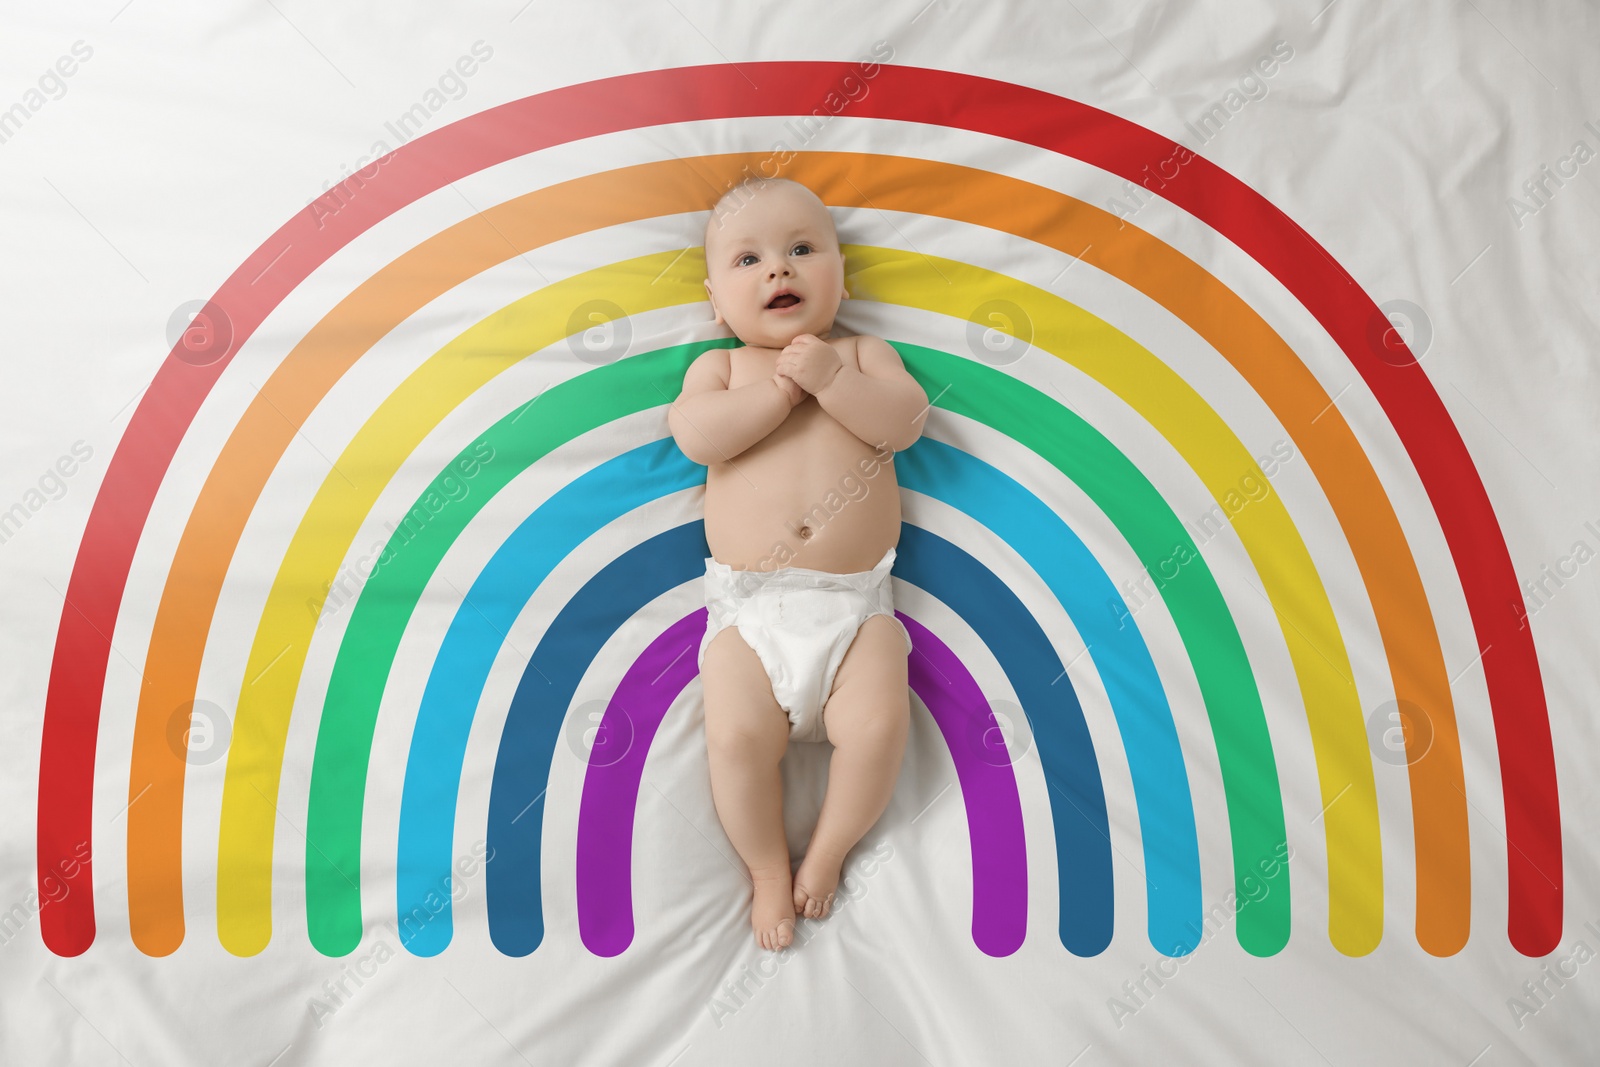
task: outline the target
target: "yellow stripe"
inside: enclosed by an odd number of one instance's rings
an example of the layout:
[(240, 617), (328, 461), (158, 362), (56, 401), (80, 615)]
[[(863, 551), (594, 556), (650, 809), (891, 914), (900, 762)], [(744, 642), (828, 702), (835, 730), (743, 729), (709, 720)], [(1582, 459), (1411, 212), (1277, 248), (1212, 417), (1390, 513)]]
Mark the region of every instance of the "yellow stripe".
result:
[[(1278, 494), (1271, 493), (1238, 509), (1223, 507), (1257, 570), (1286, 641), (1306, 709), (1319, 779), (1328, 854), (1331, 942), (1345, 955), (1363, 955), (1375, 949), (1383, 933), (1382, 856), (1375, 785), (1363, 714), (1349, 659), (1331, 604), (1306, 547)], [(958, 315), (991, 300), (1011, 301), (1031, 319), (1034, 345), (1086, 373), (1131, 406), (1173, 445), (1221, 505), (1248, 473), (1270, 486), (1252, 455), (1216, 412), (1166, 364), (1104, 321), (1052, 293), (975, 266), (938, 257), (863, 246), (845, 248), (852, 296)]]
[[(315, 623), (303, 605), (333, 579), (372, 505), (408, 455), (452, 409), (503, 369), (566, 336), (570, 309), (592, 299), (609, 299), (632, 314), (705, 299), (700, 248), (636, 258), (579, 275), (527, 296), (473, 327), (435, 354), (382, 403), (337, 461), (303, 518), (273, 584), (249, 659), (225, 778), (218, 872), (219, 937), (229, 952), (250, 956), (265, 947), (271, 934), (271, 868), (277, 799), (289, 718)], [(1375, 948), (1382, 929), (1382, 876), (1375, 787), (1361, 711), (1347, 655), (1330, 603), (1289, 515), (1275, 493), (1238, 511), (1231, 520), (1259, 573), (1284, 633), (1305, 702), (1324, 805), (1330, 876), (1330, 937), (1340, 952), (1359, 956)], [(1033, 344), (1083, 370), (1140, 412), (1185, 458), (1220, 504), (1247, 471), (1269, 484), (1252, 457), (1218, 414), (1167, 366), (1111, 326), (1053, 294), (969, 264), (895, 250), (846, 245), (852, 295), (949, 314), (995, 298), (1025, 307), (1034, 327)]]
[(227, 951), (250, 956), (264, 949), (271, 936), (272, 860), (277, 801), (290, 714), (316, 623), (304, 603), (321, 595), (326, 582), (333, 580), (361, 525), (382, 490), (422, 440), (447, 414), (501, 371), (568, 335), (571, 310), (592, 299), (610, 299), (630, 315), (705, 299), (703, 252), (693, 248), (644, 256), (587, 272), (532, 293), (476, 324), (432, 356), (383, 401), (335, 463), (301, 521), (273, 583), (250, 654), (238, 704), (224, 784), (219, 845), (217, 902), (219, 937)]

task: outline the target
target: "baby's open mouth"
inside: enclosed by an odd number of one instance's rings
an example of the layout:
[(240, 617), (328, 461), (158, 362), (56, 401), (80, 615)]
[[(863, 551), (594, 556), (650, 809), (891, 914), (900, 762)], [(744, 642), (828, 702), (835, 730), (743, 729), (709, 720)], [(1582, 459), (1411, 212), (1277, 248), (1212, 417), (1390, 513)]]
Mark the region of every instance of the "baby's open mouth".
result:
[(775, 297), (766, 305), (768, 309), (784, 308), (793, 306), (801, 302), (801, 298), (791, 293), (785, 293)]

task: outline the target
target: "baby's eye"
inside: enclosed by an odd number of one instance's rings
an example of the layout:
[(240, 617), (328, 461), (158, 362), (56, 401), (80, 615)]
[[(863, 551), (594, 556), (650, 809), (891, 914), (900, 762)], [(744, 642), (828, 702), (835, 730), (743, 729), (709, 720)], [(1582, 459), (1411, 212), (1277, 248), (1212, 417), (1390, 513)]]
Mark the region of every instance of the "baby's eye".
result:
[(804, 255), (808, 254), (814, 249), (808, 244), (803, 242), (798, 244), (794, 247), (794, 250), (797, 254)]
[(742, 266), (747, 265), (747, 261), (754, 261), (758, 258), (753, 254), (746, 254), (741, 256), (736, 265)]

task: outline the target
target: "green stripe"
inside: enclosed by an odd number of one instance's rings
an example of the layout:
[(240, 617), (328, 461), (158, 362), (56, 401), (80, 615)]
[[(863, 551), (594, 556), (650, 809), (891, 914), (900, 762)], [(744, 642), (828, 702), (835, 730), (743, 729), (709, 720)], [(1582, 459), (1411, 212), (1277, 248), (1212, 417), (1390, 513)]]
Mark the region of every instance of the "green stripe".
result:
[[(654, 350), (590, 371), (544, 391), (536, 403), (505, 416), (448, 465), (411, 509), (429, 520), (406, 542), (399, 527), (359, 595), (331, 675), (313, 763), (307, 831), (307, 918), (312, 944), (325, 955), (342, 956), (356, 949), (363, 933), (359, 885), (364, 794), (378, 709), (403, 633), (430, 577), (465, 526), (504, 485), (553, 449), (588, 430), (677, 398), (687, 366), (704, 350), (740, 344), (730, 338)], [(1109, 441), (1063, 406), (1001, 371), (936, 350), (895, 342), (908, 369), (940, 407), (987, 425), (1027, 446), (1081, 487), (1107, 515), (1153, 575), (1181, 544), (1193, 555), (1160, 590), (1194, 666), (1215, 737), (1229, 812), (1237, 897), (1266, 895), (1238, 915), (1239, 944), (1254, 955), (1271, 955), (1286, 945), (1290, 926), (1287, 864), (1267, 878), (1257, 865), (1276, 856), (1286, 836), (1274, 759), (1259, 695), (1240, 638), (1215, 581), (1182, 524), (1145, 477)], [(494, 459), (477, 470), (466, 497), (430, 514), (423, 503), (430, 491), (445, 499), (445, 478), (460, 479), (457, 462), (475, 460), (481, 442), (493, 449)]]
[[(978, 421), (1021, 443), (1078, 485), (1113, 523), (1151, 576), (1165, 576), (1175, 558), (1188, 560), (1158, 589), (1192, 663), (1214, 736), (1229, 815), (1236, 898), (1242, 905), (1253, 895), (1257, 901), (1239, 910), (1237, 935), (1242, 948), (1256, 956), (1274, 955), (1287, 944), (1290, 931), (1289, 875), (1282, 850), (1287, 842), (1278, 775), (1260, 695), (1240, 636), (1219, 587), (1186, 528), (1146, 477), (1106, 438), (1067, 407), (1021, 381), (978, 362), (902, 342), (891, 342), (912, 374), (941, 408)], [(1175, 720), (1186, 710), (1173, 703)]]
[[(409, 513), (428, 517), (416, 532), (398, 526), (357, 599), (330, 678), (314, 755), (307, 825), (306, 878), (308, 930), (314, 947), (325, 955), (342, 956), (358, 947), (363, 933), (359, 885), (364, 796), (379, 705), (403, 634), (430, 577), (467, 524), (506, 484), (552, 450), (583, 433), (633, 413), (670, 403), (679, 394), (688, 365), (705, 349), (739, 345), (731, 338), (655, 350), (591, 370), (544, 391), (534, 400), (503, 417), (448, 463), (412, 506)], [(460, 461), (476, 461), (481, 443), (493, 448), (493, 459), (475, 472), (466, 496), (431, 514), (423, 503), (430, 492), (447, 500), (445, 480), (461, 481)]]

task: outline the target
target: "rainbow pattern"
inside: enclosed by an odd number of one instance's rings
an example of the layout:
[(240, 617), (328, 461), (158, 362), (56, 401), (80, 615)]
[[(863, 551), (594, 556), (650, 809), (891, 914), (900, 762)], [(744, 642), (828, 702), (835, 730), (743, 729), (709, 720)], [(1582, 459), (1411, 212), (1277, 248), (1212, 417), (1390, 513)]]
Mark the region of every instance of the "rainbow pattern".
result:
[[(562, 88), (496, 107), (401, 146), (336, 213), (308, 206), (259, 247), (211, 298), (233, 326), (216, 359), (201, 365), (175, 347), (138, 406), (110, 465), (76, 557), (52, 662), (41, 755), (37, 862), (41, 881), (72, 868), (71, 891), (43, 905), (44, 941), (59, 956), (82, 954), (96, 937), (93, 862), (67, 862), (90, 840), (96, 743), (111, 642), (143, 527), (181, 441), (231, 356), (316, 267), (380, 221), (447, 183), (550, 145), (665, 123), (804, 114), (849, 70), (845, 63), (777, 62), (654, 70)], [(909, 156), (799, 151), (782, 169), (836, 207), (870, 207), (973, 223), (1082, 258), (1168, 311), (1228, 360), (1288, 431), (1325, 492), (1365, 584), (1398, 700), (1426, 709), (1432, 745), (1407, 764), (1416, 844), (1417, 942), (1431, 955), (1452, 955), (1467, 942), (1471, 909), (1467, 808), (1456, 714), (1433, 613), (1394, 507), (1348, 424), (1294, 350), (1236, 294), (1170, 245), (1087, 202), (1004, 175)], [(366, 350), (431, 300), (500, 262), (558, 240), (638, 220), (703, 210), (762, 153), (734, 153), (622, 167), (525, 193), (437, 232), (365, 279), (303, 337), (264, 384), (215, 459), (173, 556), (148, 649), (131, 753), (127, 876), (132, 940), (147, 955), (170, 955), (186, 936), (181, 851), (186, 760), (168, 741), (169, 710), (192, 701), (224, 578), (264, 487), (299, 428)], [(1466, 597), (1490, 695), (1505, 806), (1510, 944), (1530, 957), (1552, 951), (1562, 932), (1561, 826), (1548, 712), (1535, 648), (1498, 520), (1463, 442), (1429, 381), (1369, 296), (1302, 230), (1255, 191), (1197, 157), (1155, 190), (1251, 256), (1313, 315), (1380, 402), (1426, 489)], [(304, 606), (335, 578), (380, 493), (433, 427), (503, 370), (571, 333), (566, 308), (604, 299), (634, 315), (704, 300), (698, 248), (611, 262), (531, 293), (462, 331), (381, 402), (336, 462), (360, 483), (331, 472), (297, 525), (257, 625), (237, 705), (223, 795), (217, 873), (218, 938), (235, 955), (259, 954), (271, 940), (274, 833), (288, 727), (317, 620)], [(517, 474), (578, 435), (671, 401), (697, 353), (728, 339), (643, 352), (581, 374), (516, 409), (442, 469), (428, 493), (485, 456), (472, 496), (396, 537), (353, 607), (322, 702), (310, 788), (306, 851), (307, 927), (320, 953), (346, 955), (360, 944), (362, 807), (379, 704), (421, 590), (474, 514)], [(890, 338), (938, 408), (993, 428), (1080, 487), (1150, 570), (1182, 546), (1195, 557), (1159, 590), (1201, 690), (1223, 781), (1237, 884), (1285, 842), (1284, 807), (1262, 699), (1237, 626), (1187, 528), (1130, 459), (1065, 405), (990, 365)], [(1121, 594), (1070, 526), (1023, 482), (978, 456), (927, 437), (895, 459), (901, 485), (951, 505), (1001, 538), (1049, 588), (1095, 655), (1128, 759), (1145, 855), (1151, 945), (1177, 956), (1198, 944), (1202, 903), (1195, 814), (1172, 710), (1138, 627), (1116, 623)], [(595, 465), (533, 512), (485, 565), (450, 625), (422, 695), (405, 775), (396, 858), (400, 917), (451, 880), (451, 844), (468, 731), (508, 627), (554, 567), (620, 515), (705, 479), (666, 437)], [(575, 686), (603, 644), (654, 598), (699, 576), (707, 544), (699, 523), (658, 532), (597, 569), (554, 619), (516, 687), (493, 770), (487, 839), (490, 936), (504, 954), (526, 955), (542, 943), (541, 801)], [(1058, 938), (1076, 956), (1102, 952), (1113, 931), (1112, 855), (1102, 777), (1079, 699), (1045, 630), (983, 562), (931, 530), (905, 525), (893, 574), (951, 607), (998, 661), (1026, 711), (1050, 794), (1061, 902)], [(1272, 494), (1230, 517), (1277, 616), (1308, 718), (1327, 844), (1330, 942), (1347, 956), (1372, 952), (1383, 935), (1383, 871), (1372, 759), (1343, 636), (1306, 544), (1281, 499)], [(950, 292), (1029, 308), (1034, 345), (1100, 382), (1168, 440), (1220, 504), (1255, 461), (1219, 413), (1164, 362), (1103, 320), (1047, 291), (967, 263), (880, 247), (846, 246), (852, 297), (945, 314)], [(600, 735), (630, 739), (617, 758), (591, 758), (583, 784), (576, 859), (580, 937), (595, 955), (618, 955), (633, 939), (629, 845), (643, 762), (658, 723), (692, 676), (703, 608), (648, 639), (616, 686)], [(1013, 764), (981, 756), (994, 713), (968, 668), (938, 634), (902, 613), (915, 644), (909, 680), (950, 745), (972, 833), (973, 943), (991, 956), (1013, 953), (1024, 941), (1028, 864)], [(1077, 159), (1133, 182), (1180, 147), (1124, 118), (1033, 89), (944, 71), (883, 66), (851, 114), (980, 132)], [(1289, 941), (1289, 863), (1280, 864), (1261, 903), (1238, 913), (1239, 945), (1262, 957)], [(452, 936), (448, 907), (405, 943), (419, 956), (442, 952)]]

